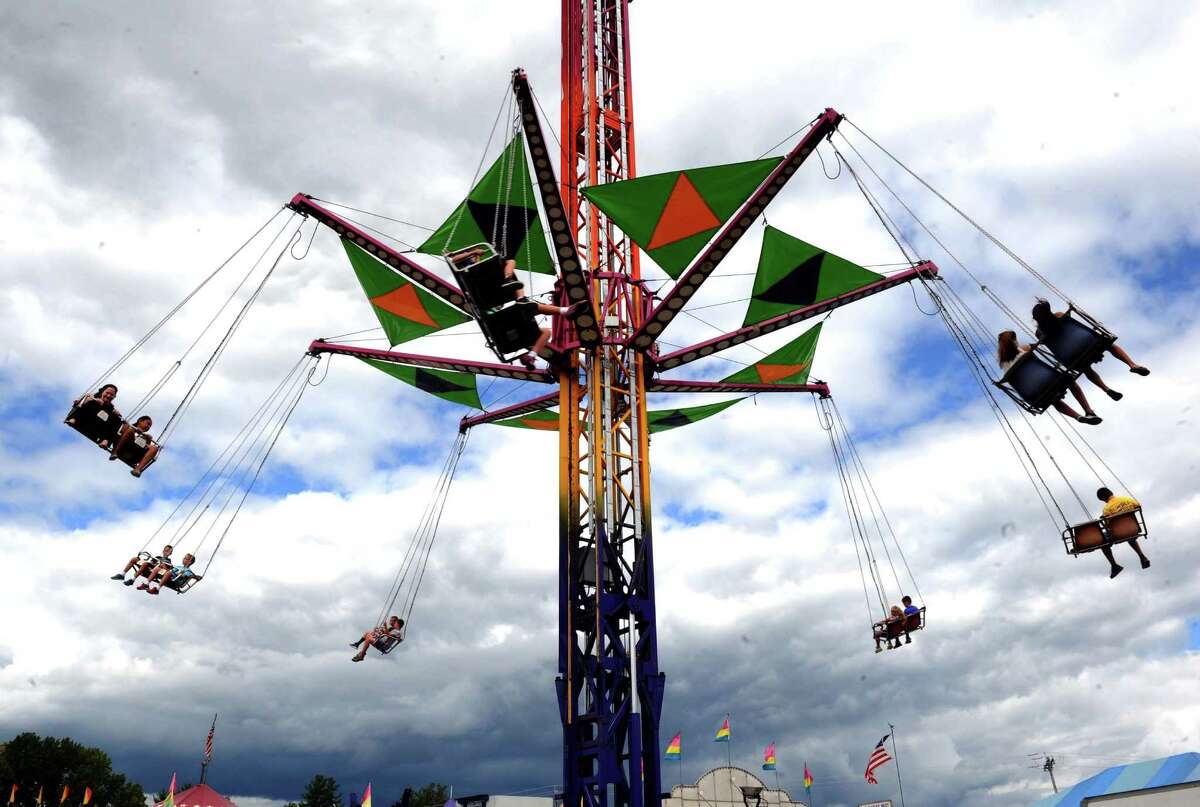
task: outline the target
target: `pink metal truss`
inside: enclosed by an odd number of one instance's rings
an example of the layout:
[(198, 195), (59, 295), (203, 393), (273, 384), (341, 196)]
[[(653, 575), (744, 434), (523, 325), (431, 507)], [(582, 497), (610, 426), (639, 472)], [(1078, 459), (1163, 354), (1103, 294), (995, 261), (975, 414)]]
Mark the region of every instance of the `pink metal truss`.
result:
[(334, 354), (366, 358), (389, 363), (459, 372), (463, 372), (556, 385), (558, 377), (545, 370), (530, 370), (505, 364), (446, 358), (331, 343), (317, 339), (309, 345), (309, 354)]

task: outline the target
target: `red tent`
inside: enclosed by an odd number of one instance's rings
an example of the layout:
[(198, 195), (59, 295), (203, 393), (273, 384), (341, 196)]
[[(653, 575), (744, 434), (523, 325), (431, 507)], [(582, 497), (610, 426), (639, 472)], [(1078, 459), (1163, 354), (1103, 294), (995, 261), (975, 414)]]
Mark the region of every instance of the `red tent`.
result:
[[(189, 788), (175, 794), (174, 801), (176, 807), (237, 807), (236, 803), (226, 798), (206, 784), (201, 784)], [(155, 803), (155, 807), (161, 807), (162, 802)]]

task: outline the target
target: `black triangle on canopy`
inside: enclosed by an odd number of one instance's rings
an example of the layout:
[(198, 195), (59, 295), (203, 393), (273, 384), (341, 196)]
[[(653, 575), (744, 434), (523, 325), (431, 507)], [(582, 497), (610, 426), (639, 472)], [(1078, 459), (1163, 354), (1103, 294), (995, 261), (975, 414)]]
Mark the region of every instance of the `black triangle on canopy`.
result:
[(422, 390), (434, 394), (470, 391), (470, 387), (457, 384), (421, 368), (415, 368), (413, 385)]
[(810, 257), (794, 268), (774, 284), (754, 297), (762, 301), (787, 305), (803, 306), (812, 304), (816, 299), (822, 265), (826, 252), (821, 252)]
[(515, 257), (523, 242), (537, 212), (533, 209), (511, 204), (507, 205), (479, 202), (468, 199), (467, 206), (474, 220), (486, 239), (491, 242), (499, 253), (509, 258)]
[(688, 425), (693, 422), (685, 413), (679, 410), (676, 410), (661, 418), (654, 420), (651, 425), (658, 429), (678, 427)]

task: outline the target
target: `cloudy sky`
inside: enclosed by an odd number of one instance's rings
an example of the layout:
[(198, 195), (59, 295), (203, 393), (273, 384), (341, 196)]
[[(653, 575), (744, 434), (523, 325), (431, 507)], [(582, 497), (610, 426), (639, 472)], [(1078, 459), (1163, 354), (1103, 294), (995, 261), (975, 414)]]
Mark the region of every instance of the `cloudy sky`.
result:
[[(147, 790), (194, 777), (210, 715), (221, 713), (211, 783), (235, 797), (287, 800), (317, 771), (390, 802), (405, 784), (450, 781), (458, 792), (550, 793), (561, 777), (556, 703), (556, 441), (549, 435), (493, 428), (473, 434), (403, 650), (353, 666), (345, 643), (372, 623), (463, 412), (344, 358), (306, 395), (204, 583), (187, 597), (144, 597), (110, 582), (314, 338), (376, 326), (336, 240), (320, 231), (303, 261), (285, 257), (158, 464), (139, 482), (59, 424), (70, 399), (299, 190), (422, 226), (436, 226), (468, 189), (513, 66), (524, 65), (546, 109), (557, 110), (559, 4), (465, 2), (225, 4), (139, 2), (6, 4), (0, 12), (0, 310), (7, 334), (0, 358), (0, 570), (0, 738), (26, 729), (99, 744)], [(874, 656), (855, 557), (826, 440), (807, 399), (745, 401), (718, 418), (653, 440), (660, 657), (668, 679), (662, 738), (684, 732), (683, 776), (692, 781), (726, 756), (710, 739), (725, 712), (733, 713), (733, 762), (755, 769), (765, 744), (777, 741), (781, 781), (797, 793), (804, 759), (815, 774), (817, 804), (833, 806), (897, 796), (891, 775), (873, 789), (860, 778), (870, 748), (895, 723), (910, 804), (1023, 806), (1049, 791), (1026, 754), (1055, 753), (1061, 781), (1074, 781), (1111, 764), (1200, 749), (1200, 579), (1195, 564), (1200, 283), (1200, 107), (1190, 86), (1199, 69), (1200, 13), (1192, 3), (951, 3), (846, 5), (637, 1), (631, 9), (639, 169), (641, 173), (756, 158), (832, 104), (873, 135), (1109, 325), (1153, 375), (1139, 379), (1109, 358), (1099, 370), (1126, 398), (1117, 405), (1089, 387), (1104, 424), (1086, 436), (1148, 508), (1152, 568), (1108, 580), (1102, 558), (1069, 558), (1016, 461), (924, 295), (902, 288), (839, 311), (827, 322), (815, 366), (846, 414), (929, 607), (929, 630), (900, 652)], [(767, 212), (771, 224), (865, 265), (902, 259), (848, 178), (811, 162)], [(1023, 312), (1039, 289), (1024, 273), (849, 130), (849, 138), (969, 268)], [(251, 264), (240, 259), (114, 377), (129, 404), (177, 359)], [(699, 319), (679, 318), (663, 338), (681, 346), (740, 324), (761, 237), (752, 232), (693, 302)], [(1010, 325), (972, 289), (964, 274), (907, 220), (904, 228), (995, 331)], [(1096, 479), (1046, 417), (1035, 428), (1089, 504)], [(212, 350), (212, 332), (150, 407), (162, 423)], [(482, 356), (480, 341), (468, 325), (413, 346), (449, 355)], [(371, 219), (400, 242), (422, 238), (421, 228)], [(483, 399), (501, 405), (533, 391), (496, 384)], [(1070, 518), (1082, 515), (1060, 477), (1042, 460)], [(686, 375), (718, 379), (735, 366), (713, 358)], [(761, 354), (743, 345), (730, 358), (749, 363)]]

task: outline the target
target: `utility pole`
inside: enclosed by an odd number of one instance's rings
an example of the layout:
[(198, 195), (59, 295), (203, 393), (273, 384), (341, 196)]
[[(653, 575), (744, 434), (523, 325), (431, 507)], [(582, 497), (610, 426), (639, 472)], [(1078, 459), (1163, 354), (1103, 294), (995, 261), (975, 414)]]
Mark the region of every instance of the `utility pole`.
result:
[(1046, 756), (1042, 769), (1049, 774), (1053, 789), (1055, 794), (1058, 794), (1058, 790), (1054, 775), (1055, 759), (1051, 756)]

